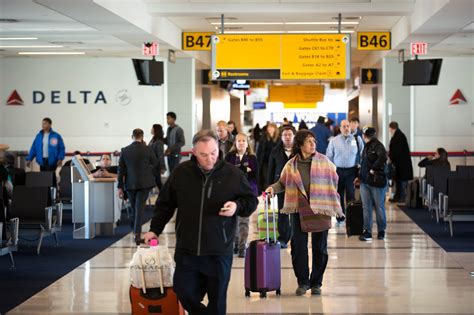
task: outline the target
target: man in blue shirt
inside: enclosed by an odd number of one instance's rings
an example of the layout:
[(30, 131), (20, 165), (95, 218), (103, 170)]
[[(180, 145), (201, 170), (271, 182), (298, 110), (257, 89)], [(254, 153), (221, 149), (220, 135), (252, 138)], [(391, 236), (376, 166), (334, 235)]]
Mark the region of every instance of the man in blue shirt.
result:
[(341, 134), (333, 138), (329, 143), (326, 153), (327, 157), (336, 165), (339, 178), (338, 185), (338, 192), (340, 197), (341, 206), (345, 214), (345, 195), (348, 202), (353, 201), (354, 200), (355, 188), (354, 181), (357, 176), (360, 159), (364, 145), (362, 139), (358, 136), (351, 135), (350, 124), (348, 120), (342, 120), (340, 126)]
[(322, 154), (326, 154), (326, 152), (328, 145), (329, 138), (333, 135), (332, 134), (328, 127), (326, 127), (325, 122), (325, 117), (321, 116), (319, 116), (316, 126), (310, 129), (310, 132), (316, 137), (317, 143), (316, 142), (317, 147), (316, 148), (317, 152), (321, 153)]
[(42, 121), (42, 130), (37, 134), (26, 159), (28, 168), (31, 164), (31, 161), (36, 157), (36, 161), (40, 166), (40, 171), (55, 171), (57, 167), (60, 167), (65, 156), (65, 148), (63, 140), (60, 134), (52, 130), (51, 126), (53, 121), (49, 118), (44, 118)]

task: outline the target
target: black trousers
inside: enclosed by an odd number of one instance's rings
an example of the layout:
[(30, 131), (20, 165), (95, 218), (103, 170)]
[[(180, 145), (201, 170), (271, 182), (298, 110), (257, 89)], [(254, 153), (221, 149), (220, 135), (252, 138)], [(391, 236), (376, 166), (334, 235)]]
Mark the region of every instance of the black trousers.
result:
[(328, 231), (311, 233), (312, 239), (312, 267), (311, 274), (309, 273), (308, 250), (308, 233), (301, 231), (300, 219), (298, 213), (294, 214), (291, 214), (292, 224), (291, 252), (293, 269), (299, 285), (308, 285), (311, 287), (318, 287), (322, 286), (323, 277), (328, 261), (327, 243)]
[(127, 190), (127, 195), (130, 201), (131, 209), (131, 226), (135, 235), (141, 233), (142, 227), (143, 222), (142, 222), (144, 210), (146, 206), (146, 201), (148, 198), (150, 190), (148, 187), (147, 189), (135, 190)]
[(175, 167), (179, 165), (181, 159), (181, 155), (179, 154), (171, 154), (167, 156), (168, 164), (168, 166), (170, 174), (171, 174)]
[[(277, 226), (279, 235), (278, 240), (280, 243), (284, 243), (285, 244), (289, 242), (291, 238), (291, 234), (290, 217), (288, 214), (281, 213), (280, 208), (278, 211), (278, 224)], [(277, 194), (277, 195), (279, 202), (279, 208), (283, 205), (284, 193), (279, 193), (281, 194)]]
[(355, 200), (355, 188), (354, 181), (357, 175), (357, 167), (351, 168), (337, 168), (337, 173), (339, 177), (337, 192), (339, 193), (340, 197), (340, 201), (343, 212), (345, 213), (345, 203), (346, 199), (349, 202)]
[(55, 172), (57, 168), (57, 164), (51, 165), (49, 165), (48, 158), (43, 158), (43, 165), (40, 165), (40, 171), (51, 171)]
[[(226, 315), (226, 306), (227, 290), (230, 279), (232, 264), (232, 255), (220, 255), (198, 256), (176, 252), (175, 255), (176, 267), (174, 275), (174, 290), (183, 306), (188, 311), (190, 315)], [(201, 302), (206, 293), (209, 301), (207, 306), (203, 305)]]

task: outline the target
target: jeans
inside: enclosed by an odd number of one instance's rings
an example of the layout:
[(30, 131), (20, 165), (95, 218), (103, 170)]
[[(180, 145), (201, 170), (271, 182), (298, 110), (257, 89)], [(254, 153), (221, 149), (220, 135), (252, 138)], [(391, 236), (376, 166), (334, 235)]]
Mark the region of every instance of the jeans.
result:
[(149, 195), (150, 189), (141, 189), (139, 190), (128, 190), (127, 195), (130, 201), (131, 209), (131, 225), (133, 229), (134, 235), (141, 234), (143, 213), (146, 206), (146, 201)]
[(328, 231), (318, 232), (311, 233), (312, 239), (312, 269), (311, 274), (309, 273), (308, 250), (308, 233), (301, 231), (300, 219), (298, 213), (294, 214), (291, 214), (292, 224), (291, 252), (293, 269), (299, 286), (308, 285), (311, 287), (321, 287), (324, 273), (328, 262), (327, 241)]
[(360, 188), (361, 197), (363, 206), (364, 225), (364, 229), (371, 233), (373, 220), (372, 219), (372, 214), (373, 206), (375, 206), (376, 219), (378, 232), (385, 231), (386, 227), (385, 195), (387, 186), (382, 188), (370, 186), (364, 183), (361, 183)]
[(170, 174), (171, 174), (175, 167), (179, 164), (181, 159), (181, 155), (179, 154), (171, 154), (167, 156), (168, 164), (168, 166)]
[(339, 193), (340, 197), (340, 201), (343, 212), (345, 213), (345, 198), (349, 202), (355, 200), (355, 188), (354, 181), (356, 177), (357, 173), (357, 167), (351, 168), (337, 168), (337, 173), (339, 177), (337, 192)]
[[(190, 315), (226, 315), (226, 306), (227, 290), (230, 279), (233, 255), (218, 255), (198, 256), (176, 252), (175, 255), (176, 267), (174, 275), (174, 290), (183, 306), (188, 311)], [(207, 294), (209, 302), (207, 307), (201, 303), (202, 299)]]
[(404, 180), (405, 181), (397, 180), (395, 182), (396, 188), (395, 192), (394, 199), (404, 202), (406, 198), (406, 193), (408, 181)]

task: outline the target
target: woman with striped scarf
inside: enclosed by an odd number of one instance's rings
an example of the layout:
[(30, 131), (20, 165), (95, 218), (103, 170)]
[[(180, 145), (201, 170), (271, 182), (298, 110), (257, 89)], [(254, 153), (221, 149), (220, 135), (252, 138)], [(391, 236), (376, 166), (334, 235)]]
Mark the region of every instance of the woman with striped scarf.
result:
[[(298, 284), (295, 295), (302, 296), (311, 288), (311, 295), (320, 295), (323, 277), (328, 261), (327, 243), (328, 231), (331, 226), (331, 216), (343, 217), (339, 196), (337, 192), (338, 177), (336, 171), (336, 166), (324, 155), (316, 152), (316, 140), (313, 134), (307, 130), (300, 130), (295, 134), (292, 158), (287, 162), (278, 181), (270, 186), (265, 190), (271, 194), (278, 193), (284, 191), (284, 205), (281, 213), (290, 214), (292, 230), (291, 247), (292, 264)], [(308, 251), (308, 232), (311, 232), (312, 244), (312, 270), (309, 274)]]

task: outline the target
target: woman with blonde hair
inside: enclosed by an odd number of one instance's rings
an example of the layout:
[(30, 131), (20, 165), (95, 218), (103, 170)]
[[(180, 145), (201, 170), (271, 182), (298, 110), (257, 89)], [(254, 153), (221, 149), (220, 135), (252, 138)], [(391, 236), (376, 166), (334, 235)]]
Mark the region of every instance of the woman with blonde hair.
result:
[[(300, 296), (305, 294), (311, 288), (311, 295), (320, 295), (323, 277), (328, 262), (327, 239), (332, 216), (340, 217), (344, 216), (341, 208), (339, 195), (337, 192), (338, 176), (336, 172), (336, 166), (324, 155), (316, 152), (316, 138), (309, 130), (301, 130), (296, 133), (294, 140), (292, 157), (286, 164), (278, 181), (267, 188), (266, 192), (272, 194), (284, 191), (284, 205), (280, 212), (290, 214), (292, 231), (291, 244), (291, 253), (294, 272), (297, 279), (298, 286), (296, 290), (296, 295)], [(309, 273), (308, 252), (308, 233), (311, 233), (312, 245), (312, 267), (311, 274)]]
[[(238, 133), (235, 137), (234, 144), (225, 158), (226, 161), (238, 167), (247, 177), (249, 183), (252, 188), (255, 195), (258, 196), (257, 180), (258, 176), (258, 164), (256, 156), (254, 154), (252, 149), (249, 145), (248, 137), (242, 133)], [(249, 217), (238, 217), (238, 229), (236, 230), (234, 252), (238, 253), (238, 257), (245, 257), (245, 250), (247, 245), (247, 241), (249, 229)]]

